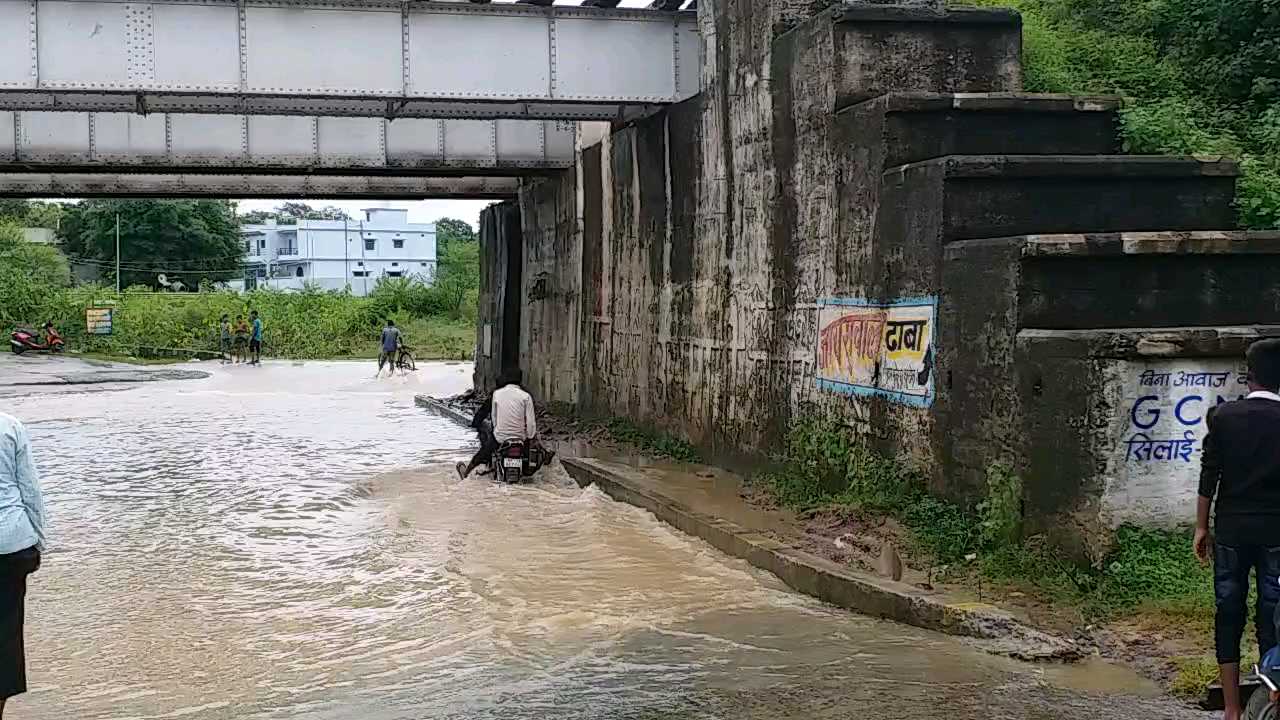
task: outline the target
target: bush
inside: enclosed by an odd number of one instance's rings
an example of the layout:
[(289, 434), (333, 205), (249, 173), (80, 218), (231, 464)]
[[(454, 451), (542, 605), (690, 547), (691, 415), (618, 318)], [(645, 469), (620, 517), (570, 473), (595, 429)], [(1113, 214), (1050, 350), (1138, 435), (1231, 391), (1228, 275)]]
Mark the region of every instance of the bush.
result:
[(29, 243), (24, 240), (22, 229), (14, 223), (0, 224), (0, 325), (6, 328), (19, 324), (38, 325), (51, 318), (58, 317), (59, 297), (70, 282), (70, 274), (66, 260), (54, 247)]
[(1024, 86), (1029, 92), (1115, 94), (1128, 98), (1122, 117), (1122, 134), (1127, 152), (1230, 156), (1242, 162), (1242, 176), (1237, 189), (1238, 220), (1246, 229), (1280, 229), (1280, 16), (1271, 3), (1254, 0), (1165, 0), (1161, 2), (1118, 3), (1113, 0), (962, 0), (961, 4), (1014, 7), (1023, 14), (1023, 58)]
[(930, 563), (956, 565), (977, 554), (977, 570), (987, 578), (1026, 585), (1042, 595), (1079, 605), (1087, 616), (1104, 616), (1145, 606), (1165, 612), (1202, 615), (1212, 608), (1212, 575), (1193, 558), (1189, 531), (1118, 528), (1113, 549), (1098, 569), (1076, 564), (1039, 537), (1022, 538), (1022, 481), (1009, 466), (997, 461), (988, 466), (986, 496), (972, 509), (928, 494), (922, 476), (897, 460), (876, 452), (838, 421), (810, 417), (794, 420), (786, 439), (784, 455), (776, 459), (780, 469), (756, 478), (767, 485), (780, 503), (799, 510), (830, 506), (891, 516), (911, 531), (912, 551)]
[[(264, 289), (244, 294), (231, 292), (157, 293), (141, 287), (129, 288), (118, 296), (100, 285), (50, 291), (30, 317), (51, 318), (74, 347), (97, 352), (134, 354), (143, 346), (216, 351), (219, 343), (218, 318), (226, 313), (233, 321), (238, 314), (247, 317), (250, 310), (257, 310), (264, 322), (264, 352), (269, 355), (305, 359), (376, 355), (377, 342), (385, 313), (379, 312), (373, 299), (313, 289), (290, 293)], [(420, 317), (401, 311), (390, 314), (403, 329), (405, 340), (420, 358), (470, 359), (474, 348), (474, 324), (443, 317)], [(115, 310), (112, 336), (85, 335), (84, 312), (95, 302), (113, 301)], [(13, 286), (0, 280), (0, 295)]]

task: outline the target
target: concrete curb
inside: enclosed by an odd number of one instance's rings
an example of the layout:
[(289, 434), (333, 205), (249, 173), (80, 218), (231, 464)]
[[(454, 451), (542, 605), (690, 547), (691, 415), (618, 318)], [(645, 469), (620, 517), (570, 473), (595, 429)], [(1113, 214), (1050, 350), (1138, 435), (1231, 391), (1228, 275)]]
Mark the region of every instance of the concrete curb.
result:
[(472, 418), (437, 398), (426, 395), (415, 395), (415, 404), (426, 409), (434, 414), (441, 416), (465, 426), (470, 426)]
[(614, 499), (647, 510), (661, 520), (712, 545), (719, 550), (775, 575), (791, 588), (837, 606), (857, 612), (949, 634), (974, 638), (977, 644), (990, 652), (1032, 661), (1072, 661), (1083, 654), (1074, 643), (1031, 628), (1000, 609), (987, 604), (967, 602), (870, 575), (861, 574), (725, 520), (699, 513), (672, 499), (641, 488), (597, 461), (579, 458), (561, 458), (562, 465), (580, 486), (595, 485)]

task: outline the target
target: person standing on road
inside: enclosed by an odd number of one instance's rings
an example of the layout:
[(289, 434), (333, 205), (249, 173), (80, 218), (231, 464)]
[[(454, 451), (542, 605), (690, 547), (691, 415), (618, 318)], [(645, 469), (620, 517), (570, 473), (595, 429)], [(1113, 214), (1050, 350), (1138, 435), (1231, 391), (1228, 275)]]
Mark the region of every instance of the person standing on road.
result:
[(378, 370), (375, 378), (381, 375), (384, 364), (389, 364), (389, 376), (394, 375), (396, 355), (400, 341), (400, 332), (393, 320), (388, 318), (386, 324), (381, 333), (381, 343), (378, 361)]
[(219, 343), (221, 359), (221, 363), (225, 364), (231, 360), (232, 344), (232, 336), (231, 325), (227, 314), (223, 314), (220, 318), (219, 325)]
[(249, 348), (251, 355), (251, 359), (250, 364), (256, 365), (260, 364), (260, 360), (262, 336), (262, 323), (257, 311), (255, 310), (250, 312), (251, 324), (251, 336), (249, 344)]
[[(1206, 564), (1212, 559), (1214, 570), (1216, 652), (1226, 709), (1223, 720), (1239, 720), (1241, 714), (1239, 682), (1241, 639), (1247, 620), (1247, 604), (1251, 569), (1256, 575), (1257, 602), (1255, 620), (1260, 656), (1276, 646), (1276, 609), (1280, 599), (1280, 338), (1255, 341), (1246, 352), (1249, 393), (1244, 399), (1223, 403), (1210, 410), (1206, 417), (1207, 431), (1203, 443), (1194, 546), (1195, 554)], [(1210, 510), (1216, 504), (1213, 536), (1209, 529)]]
[(233, 327), (234, 338), (233, 351), (234, 362), (239, 363), (244, 361), (249, 332), (249, 327), (242, 315), (237, 315), (235, 323)]
[(27, 577), (41, 566), (41, 554), (45, 548), (45, 511), (26, 428), (15, 418), (0, 411), (0, 719), (7, 699), (27, 691), (24, 639), (24, 623)]

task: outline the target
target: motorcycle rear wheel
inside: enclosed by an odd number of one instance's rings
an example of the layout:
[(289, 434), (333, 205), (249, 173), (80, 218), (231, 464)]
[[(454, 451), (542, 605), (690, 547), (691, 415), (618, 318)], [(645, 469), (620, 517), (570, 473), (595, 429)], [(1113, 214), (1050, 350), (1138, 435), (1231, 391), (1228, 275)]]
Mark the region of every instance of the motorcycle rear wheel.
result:
[(11, 349), (14, 354), (20, 355), (24, 352), (26, 348), (20, 345), (11, 344)]
[(1243, 716), (1244, 720), (1280, 720), (1280, 709), (1275, 704), (1270, 702), (1269, 692), (1265, 686), (1261, 686), (1254, 691), (1246, 704), (1245, 711)]

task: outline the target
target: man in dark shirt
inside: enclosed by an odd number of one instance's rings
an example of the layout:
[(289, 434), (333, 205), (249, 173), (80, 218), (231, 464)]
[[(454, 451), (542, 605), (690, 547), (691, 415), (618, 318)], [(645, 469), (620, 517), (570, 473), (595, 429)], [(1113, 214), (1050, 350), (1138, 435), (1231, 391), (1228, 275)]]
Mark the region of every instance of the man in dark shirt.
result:
[[(1250, 392), (1245, 399), (1224, 403), (1211, 410), (1206, 417), (1208, 431), (1204, 439), (1194, 549), (1201, 562), (1208, 562), (1212, 551), (1216, 605), (1215, 642), (1226, 708), (1223, 720), (1239, 720), (1241, 711), (1239, 692), (1240, 641), (1246, 623), (1250, 570), (1255, 570), (1258, 595), (1255, 619), (1260, 655), (1277, 645), (1275, 614), (1280, 595), (1280, 338), (1253, 342), (1246, 354)], [(1216, 501), (1215, 537), (1209, 533), (1209, 512)]]

